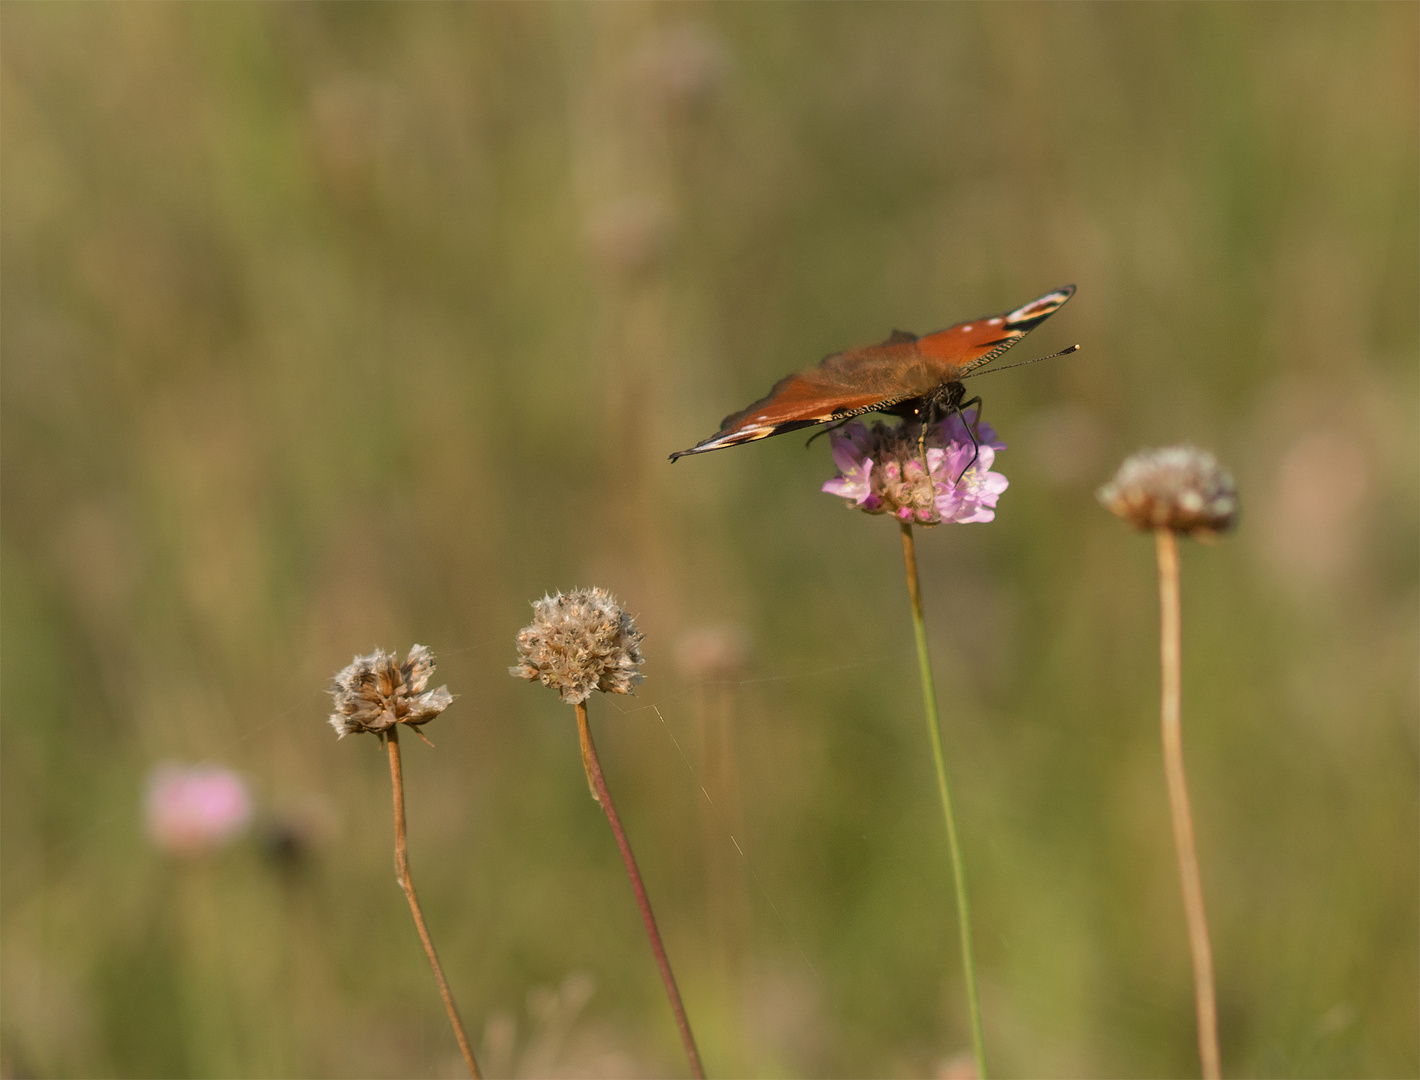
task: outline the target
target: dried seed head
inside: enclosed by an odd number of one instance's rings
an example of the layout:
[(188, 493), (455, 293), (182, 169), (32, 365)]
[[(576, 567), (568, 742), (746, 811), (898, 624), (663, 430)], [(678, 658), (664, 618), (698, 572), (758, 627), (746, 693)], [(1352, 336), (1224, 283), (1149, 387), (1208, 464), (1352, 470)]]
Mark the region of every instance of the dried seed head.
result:
[(430, 651), (426, 646), (414, 645), (401, 665), (395, 655), (378, 649), (368, 656), (356, 657), (351, 664), (337, 673), (329, 691), (334, 699), (334, 708), (329, 720), (339, 736), (363, 732), (382, 734), (396, 724), (407, 724), (418, 733), (419, 726), (433, 719), (452, 703), (453, 697), (445, 686), (426, 692), (425, 687), (435, 667)]
[(1167, 529), (1180, 533), (1199, 532), (1209, 534), (1226, 530), (1234, 524), (1239, 507), (1233, 478), (1210, 453), (1190, 446), (1178, 446), (1140, 452), (1126, 459), (1113, 479), (1097, 491), (1097, 498), (1107, 509), (1141, 530)]
[(625, 694), (632, 692), (632, 686), (643, 679), (638, 669), (644, 660), (638, 646), (644, 635), (637, 631), (633, 621), (606, 590), (594, 588), (547, 596), (533, 603), (534, 621), (518, 633), (519, 664), (510, 668), (510, 674), (557, 689), (563, 700), (574, 705), (583, 701), (594, 691)]

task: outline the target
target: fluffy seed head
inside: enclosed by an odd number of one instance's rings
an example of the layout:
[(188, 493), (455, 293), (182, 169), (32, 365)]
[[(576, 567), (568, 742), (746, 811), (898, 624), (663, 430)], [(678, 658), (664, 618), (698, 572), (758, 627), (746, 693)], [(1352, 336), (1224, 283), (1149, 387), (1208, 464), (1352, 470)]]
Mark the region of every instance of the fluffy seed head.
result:
[(532, 603), (535, 620), (519, 632), (517, 639), (520, 663), (508, 670), (516, 677), (538, 681), (557, 690), (564, 701), (578, 705), (594, 691), (628, 694), (643, 677), (638, 670), (644, 660), (638, 646), (643, 637), (630, 617), (605, 590), (594, 588), (547, 596)]
[(418, 733), (419, 726), (433, 719), (452, 703), (453, 697), (445, 685), (429, 692), (424, 689), (435, 667), (430, 650), (423, 645), (414, 645), (402, 665), (394, 654), (378, 649), (368, 656), (356, 657), (351, 664), (337, 673), (329, 690), (335, 702), (329, 721), (339, 736), (363, 732), (382, 733), (399, 723), (409, 725)]
[(1235, 523), (1239, 505), (1233, 478), (1210, 453), (1191, 446), (1178, 446), (1139, 452), (1124, 461), (1114, 478), (1097, 492), (1098, 500), (1110, 511), (1139, 529), (1150, 530), (1162, 528), (1185, 534), (1196, 532), (1211, 534), (1227, 530)]
[[(928, 428), (925, 439), (920, 442), (921, 428), (917, 423), (890, 424), (876, 421), (871, 427), (856, 420), (831, 433), (832, 454), (840, 475), (824, 484), (821, 490), (848, 499), (851, 506), (873, 514), (891, 514), (900, 521), (928, 526), (949, 522), (987, 522), (994, 519), (994, 509), (1009, 480), (1002, 474), (990, 471), (997, 451), (1005, 448), (989, 425), (978, 422), (976, 446), (959, 414), (954, 414)], [(925, 442), (926, 470), (923, 465), (921, 448)]]

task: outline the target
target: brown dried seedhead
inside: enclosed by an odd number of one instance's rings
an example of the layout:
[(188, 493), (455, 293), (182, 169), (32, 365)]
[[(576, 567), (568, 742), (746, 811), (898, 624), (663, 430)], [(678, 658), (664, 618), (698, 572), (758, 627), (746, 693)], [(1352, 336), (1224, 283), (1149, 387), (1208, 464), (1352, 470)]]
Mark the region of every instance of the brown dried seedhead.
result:
[(337, 673), (330, 689), (334, 702), (330, 723), (340, 737), (354, 733), (369, 732), (381, 735), (396, 724), (406, 724), (422, 737), (419, 726), (435, 718), (452, 703), (453, 697), (445, 685), (428, 692), (425, 687), (435, 667), (430, 650), (423, 645), (414, 645), (403, 663), (398, 662), (395, 654), (378, 649), (368, 656), (356, 657), (351, 664)]
[(643, 635), (636, 629), (632, 619), (607, 591), (595, 587), (547, 597), (533, 602), (534, 621), (518, 633), (519, 664), (510, 668), (510, 674), (556, 689), (563, 700), (574, 705), (583, 702), (593, 691), (626, 694), (643, 678), (638, 669), (644, 660), (639, 648)]
[(1227, 530), (1235, 524), (1239, 505), (1233, 478), (1210, 453), (1188, 445), (1140, 451), (1124, 461), (1114, 478), (1096, 493), (1105, 508), (1142, 530), (1167, 529), (1182, 534), (1195, 533), (1209, 535)]

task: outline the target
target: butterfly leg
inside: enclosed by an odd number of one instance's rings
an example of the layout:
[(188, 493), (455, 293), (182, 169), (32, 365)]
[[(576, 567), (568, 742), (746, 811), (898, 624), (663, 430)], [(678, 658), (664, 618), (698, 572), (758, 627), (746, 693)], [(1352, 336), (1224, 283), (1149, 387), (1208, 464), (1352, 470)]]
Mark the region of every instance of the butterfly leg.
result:
[(925, 445), (926, 434), (936, 421), (935, 417), (938, 410), (938, 402), (935, 396), (927, 399), (925, 406), (919, 406), (915, 411), (919, 418), (919, 455), (925, 476), (930, 478), (931, 472)]
[[(963, 421), (972, 433), (973, 437), (979, 440), (979, 428), (983, 405), (981, 398), (977, 396), (960, 404), (958, 411), (962, 416)], [(976, 406), (976, 413), (968, 423), (964, 411), (974, 405)]]
[[(973, 467), (978, 459), (980, 445), (976, 428), (981, 419), (982, 399), (978, 396), (967, 401), (954, 404), (953, 411), (961, 418), (963, 426), (972, 442), (973, 448), (973, 455), (970, 461), (953, 482), (954, 486)], [(976, 405), (977, 412), (973, 420), (968, 421), (964, 410)]]
[[(930, 475), (925, 447), (926, 432), (946, 417), (954, 413), (960, 415), (963, 407), (976, 403), (979, 412), (981, 402), (979, 396), (963, 406), (960, 401), (962, 390), (961, 383), (950, 383), (943, 387), (935, 394), (926, 400), (925, 413), (919, 438), (919, 451), (924, 469)], [(975, 447), (976, 441), (974, 435), (970, 435), (970, 427), (962, 418)], [(953, 486), (960, 480), (959, 476), (952, 481)], [(925, 410), (918, 409), (919, 416)], [(976, 460), (973, 455), (972, 464)]]

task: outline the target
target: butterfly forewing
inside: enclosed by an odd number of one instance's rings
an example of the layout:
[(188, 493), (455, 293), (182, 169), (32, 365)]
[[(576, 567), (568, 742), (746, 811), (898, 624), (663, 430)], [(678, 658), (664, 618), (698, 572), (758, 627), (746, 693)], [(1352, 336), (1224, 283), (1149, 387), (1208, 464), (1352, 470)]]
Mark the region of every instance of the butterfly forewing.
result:
[(927, 398), (1003, 353), (1063, 305), (1075, 291), (1071, 284), (1040, 297), (1012, 311), (967, 322), (919, 338), (896, 329), (887, 341), (830, 355), (812, 369), (782, 378), (765, 397), (724, 419), (718, 432), (691, 448), (672, 454), (671, 458), (718, 449), (897, 405), (901, 402)]
[(1028, 333), (1061, 307), (1074, 294), (1075, 286), (1068, 285), (1034, 300), (1013, 311), (961, 324), (918, 338), (918, 347), (923, 353), (940, 362), (949, 382), (958, 380), (971, 371), (988, 363), (1016, 344)]

